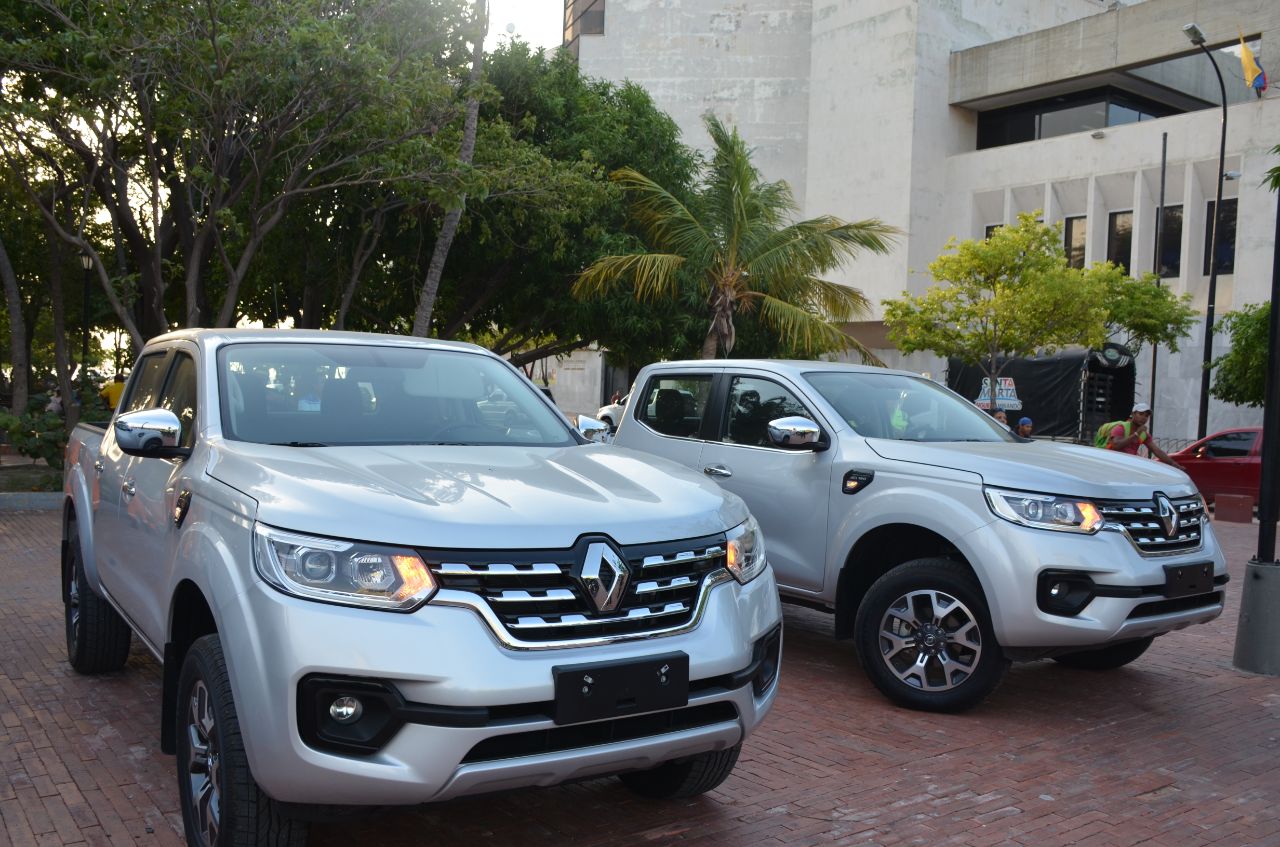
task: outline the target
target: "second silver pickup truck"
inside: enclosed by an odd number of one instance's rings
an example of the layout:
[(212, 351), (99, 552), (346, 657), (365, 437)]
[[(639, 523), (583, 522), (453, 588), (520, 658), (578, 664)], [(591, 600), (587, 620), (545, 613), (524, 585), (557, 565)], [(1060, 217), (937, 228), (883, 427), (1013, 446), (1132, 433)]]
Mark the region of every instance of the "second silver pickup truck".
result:
[(649, 366), (639, 374), (614, 443), (684, 464), (744, 498), (768, 536), (770, 561), (786, 598), (834, 611), (837, 636), (853, 637), (866, 672), (883, 693), (900, 704), (928, 710), (958, 710), (980, 702), (999, 683), (1009, 660), (1049, 657), (1079, 667), (1108, 669), (1134, 661), (1159, 635), (1221, 615), (1226, 568), (1200, 496), (1186, 474), (1144, 459), (1093, 448), (1019, 439), (961, 397), (914, 373), (834, 363), (734, 360), (673, 362)]

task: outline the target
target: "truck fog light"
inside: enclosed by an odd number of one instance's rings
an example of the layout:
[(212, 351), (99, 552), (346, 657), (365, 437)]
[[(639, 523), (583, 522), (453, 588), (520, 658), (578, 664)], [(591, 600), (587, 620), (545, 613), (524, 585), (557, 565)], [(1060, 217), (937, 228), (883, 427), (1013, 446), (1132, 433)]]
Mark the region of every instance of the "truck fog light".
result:
[(1049, 594), (1056, 599), (1063, 598), (1070, 591), (1070, 587), (1067, 583), (1061, 582), (1054, 582), (1049, 589)]
[(364, 709), (360, 700), (354, 697), (344, 696), (336, 699), (332, 702), (329, 708), (330, 717), (340, 724), (350, 724), (356, 722), (362, 717)]
[(1094, 580), (1088, 573), (1065, 571), (1047, 571), (1041, 573), (1037, 581), (1037, 606), (1042, 611), (1056, 616), (1072, 617), (1083, 611), (1096, 596)]

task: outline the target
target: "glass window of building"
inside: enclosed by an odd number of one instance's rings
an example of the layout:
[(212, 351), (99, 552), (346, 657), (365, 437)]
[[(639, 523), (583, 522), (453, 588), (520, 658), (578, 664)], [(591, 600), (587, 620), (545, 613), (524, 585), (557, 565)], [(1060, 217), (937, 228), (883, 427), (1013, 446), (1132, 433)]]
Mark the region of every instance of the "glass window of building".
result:
[(1083, 268), (1085, 264), (1086, 226), (1087, 218), (1083, 216), (1066, 218), (1064, 226), (1064, 247), (1069, 265), (1075, 268)]
[(994, 233), (998, 229), (1004, 225), (997, 222), (997, 224), (990, 224), (985, 226), (984, 231), (984, 238), (989, 239)]
[[(1223, 200), (1217, 247), (1217, 273), (1222, 274), (1233, 274), (1234, 268), (1236, 229), (1237, 202), (1235, 198)], [(1212, 250), (1214, 210), (1215, 202), (1210, 200), (1207, 204), (1203, 274), (1210, 275), (1210, 257)]]
[(606, 0), (565, 0), (563, 23), (563, 47), (576, 57), (578, 53), (578, 40), (581, 35), (604, 35), (604, 24)]
[(1109, 216), (1107, 251), (1107, 260), (1122, 268), (1127, 273), (1131, 261), (1133, 216), (1132, 211), (1113, 212)]
[(1107, 126), (1107, 107), (1105, 102), (1100, 101), (1081, 104), (1052, 111), (1045, 111), (1040, 115), (1038, 138), (1048, 138), (1078, 132), (1095, 130)]
[(1160, 278), (1175, 278), (1181, 276), (1181, 249), (1183, 214), (1183, 206), (1165, 206), (1163, 218), (1157, 234), (1158, 239), (1155, 245), (1155, 254), (1159, 259), (1158, 265)]

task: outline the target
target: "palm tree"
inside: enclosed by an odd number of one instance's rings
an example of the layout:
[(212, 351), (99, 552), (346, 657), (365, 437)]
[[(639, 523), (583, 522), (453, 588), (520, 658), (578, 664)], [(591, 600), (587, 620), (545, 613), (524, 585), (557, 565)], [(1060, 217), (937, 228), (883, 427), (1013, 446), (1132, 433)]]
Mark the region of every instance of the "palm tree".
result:
[(583, 298), (605, 293), (619, 283), (630, 283), (638, 301), (679, 298), (683, 281), (694, 276), (710, 312), (710, 324), (702, 349), (702, 358), (715, 358), (719, 350), (727, 357), (735, 345), (734, 314), (757, 310), (760, 322), (794, 348), (808, 354), (854, 348), (867, 360), (875, 360), (868, 350), (834, 324), (868, 313), (869, 303), (862, 291), (821, 278), (863, 250), (885, 254), (897, 230), (874, 218), (850, 223), (828, 215), (791, 223), (797, 207), (786, 182), (764, 182), (751, 162), (749, 150), (735, 129), (729, 129), (710, 114), (704, 120), (714, 145), (714, 155), (700, 187), (688, 205), (642, 174), (624, 167), (610, 176), (631, 195), (631, 217), (643, 233), (650, 249), (639, 253), (601, 257), (581, 274), (573, 287), (575, 295)]

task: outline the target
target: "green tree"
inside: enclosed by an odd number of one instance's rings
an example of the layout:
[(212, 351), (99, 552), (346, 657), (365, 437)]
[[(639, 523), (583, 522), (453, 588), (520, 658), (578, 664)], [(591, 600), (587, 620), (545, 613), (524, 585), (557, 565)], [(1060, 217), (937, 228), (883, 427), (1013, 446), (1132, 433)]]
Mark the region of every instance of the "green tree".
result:
[(638, 302), (671, 301), (688, 296), (684, 286), (692, 284), (711, 317), (700, 354), (705, 358), (731, 354), (736, 342), (735, 315), (754, 312), (760, 323), (802, 352), (811, 354), (855, 347), (866, 352), (834, 324), (867, 312), (868, 304), (862, 292), (821, 278), (861, 252), (886, 253), (895, 230), (875, 219), (850, 223), (828, 216), (788, 223), (797, 208), (786, 182), (763, 182), (741, 137), (710, 114), (704, 120), (715, 150), (695, 195), (687, 203), (659, 183), (631, 167), (615, 171), (612, 178), (630, 194), (632, 220), (642, 233), (646, 250), (598, 258), (578, 279), (573, 292), (585, 299), (629, 283)]
[(1130, 349), (1135, 354), (1146, 344), (1168, 347), (1173, 352), (1178, 352), (1178, 342), (1189, 335), (1198, 315), (1190, 306), (1190, 294), (1176, 295), (1169, 288), (1161, 286), (1156, 274), (1148, 273), (1137, 279), (1127, 276), (1121, 268), (1109, 262), (1095, 264), (1083, 273), (1101, 285), (1103, 303), (1107, 311), (1106, 322), (1108, 337)]
[(1265, 397), (1266, 364), (1269, 354), (1269, 325), (1271, 304), (1262, 302), (1225, 314), (1216, 325), (1215, 331), (1229, 334), (1231, 341), (1231, 350), (1213, 361), (1210, 366), (1215, 372), (1210, 392), (1215, 397), (1229, 403), (1254, 407), (1262, 407)]
[(1007, 361), (1074, 344), (1097, 346), (1106, 338), (1107, 309), (1104, 304), (1104, 271), (1085, 272), (1069, 267), (1064, 253), (1060, 228), (1037, 223), (1035, 214), (1021, 214), (1016, 224), (1000, 227), (987, 240), (948, 241), (946, 253), (929, 264), (929, 271), (937, 283), (920, 296), (908, 296), (884, 301), (889, 337), (903, 352), (929, 351), (979, 367), (993, 386)]

